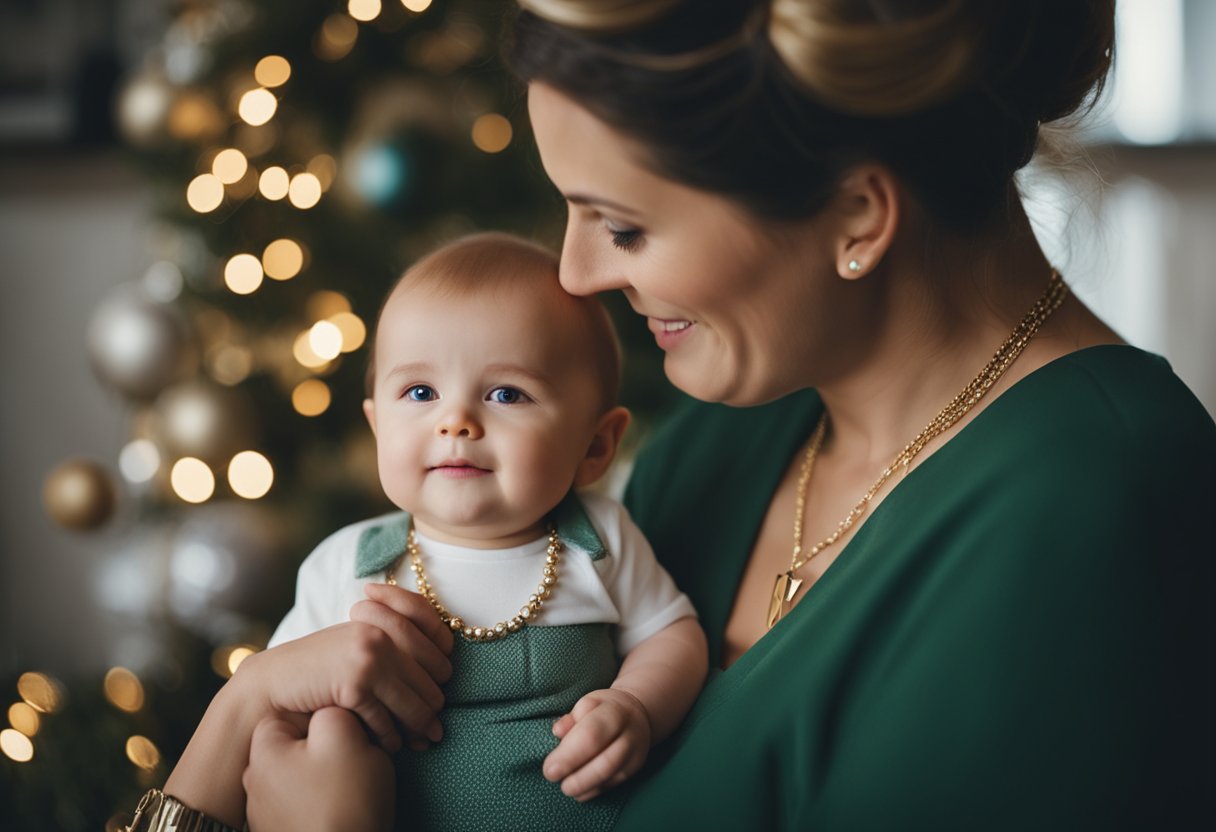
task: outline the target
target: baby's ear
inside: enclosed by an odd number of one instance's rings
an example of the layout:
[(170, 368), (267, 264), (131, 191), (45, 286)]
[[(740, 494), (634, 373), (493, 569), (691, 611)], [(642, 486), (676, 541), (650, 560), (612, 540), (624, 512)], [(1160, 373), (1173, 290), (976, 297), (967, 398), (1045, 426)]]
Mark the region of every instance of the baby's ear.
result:
[(369, 398), (365, 398), (363, 401), (362, 406), (364, 414), (374, 435), (376, 434), (376, 429), (374, 403), (373, 399)]
[(612, 462), (631, 419), (631, 414), (626, 408), (617, 406), (613, 408), (601, 417), (584, 458), (580, 463), (575, 475), (574, 482), (575, 487), (585, 487), (597, 481), (606, 473)]

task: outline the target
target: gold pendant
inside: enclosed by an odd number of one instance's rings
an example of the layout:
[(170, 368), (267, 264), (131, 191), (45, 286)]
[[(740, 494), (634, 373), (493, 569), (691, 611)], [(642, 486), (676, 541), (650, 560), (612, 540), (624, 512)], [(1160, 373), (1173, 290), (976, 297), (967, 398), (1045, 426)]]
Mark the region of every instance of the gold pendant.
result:
[(771, 629), (788, 611), (788, 606), (792, 601), (804, 580), (796, 577), (790, 572), (786, 572), (778, 575), (775, 582), (770, 602), (767, 618), (767, 628)]

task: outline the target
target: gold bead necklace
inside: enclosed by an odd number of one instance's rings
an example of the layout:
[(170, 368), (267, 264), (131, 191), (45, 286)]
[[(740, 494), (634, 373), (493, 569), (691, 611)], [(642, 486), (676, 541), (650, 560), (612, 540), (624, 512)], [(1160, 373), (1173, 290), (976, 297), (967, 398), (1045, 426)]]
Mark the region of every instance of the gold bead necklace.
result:
[[(408, 530), (405, 555), (410, 558), (410, 569), (414, 573), (417, 590), (431, 605), (444, 623), (467, 640), (481, 642), (492, 641), (518, 631), (537, 617), (557, 583), (557, 568), (562, 547), (555, 525), (551, 521), (548, 526), (548, 542), (545, 565), (542, 571), (542, 578), (535, 591), (515, 616), (490, 626), (472, 626), (450, 612), (439, 599), (425, 572), (416, 540), (414, 525), (411, 518)], [(386, 582), (391, 585), (397, 585), (395, 574), (400, 558), (390, 566), (385, 575)]]
[(776, 577), (765, 624), (770, 628), (787, 613), (798, 590), (805, 581), (794, 574), (815, 556), (838, 541), (867, 511), (870, 503), (890, 477), (898, 470), (906, 471), (907, 467), (928, 443), (955, 424), (980, 401), (1023, 351), (1042, 325), (1061, 304), (1067, 295), (1068, 287), (1053, 268), (1046, 291), (1033, 305), (977, 376), (938, 413), (923, 430), (901, 450), (831, 534), (808, 549), (803, 557), (802, 534), (807, 490), (814, 461), (822, 445), (826, 432), (826, 411), (821, 417), (812, 435), (803, 461), (797, 486), (794, 528), (794, 544), (790, 568)]

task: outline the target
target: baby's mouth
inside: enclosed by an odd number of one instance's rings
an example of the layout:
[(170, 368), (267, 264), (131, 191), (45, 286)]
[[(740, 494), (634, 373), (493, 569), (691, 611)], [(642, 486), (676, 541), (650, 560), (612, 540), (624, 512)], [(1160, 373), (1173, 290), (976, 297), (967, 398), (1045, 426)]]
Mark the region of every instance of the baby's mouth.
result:
[(449, 459), (431, 467), (429, 471), (438, 473), (447, 477), (458, 478), (478, 477), (488, 474), (490, 470), (476, 465), (472, 462), (464, 459)]

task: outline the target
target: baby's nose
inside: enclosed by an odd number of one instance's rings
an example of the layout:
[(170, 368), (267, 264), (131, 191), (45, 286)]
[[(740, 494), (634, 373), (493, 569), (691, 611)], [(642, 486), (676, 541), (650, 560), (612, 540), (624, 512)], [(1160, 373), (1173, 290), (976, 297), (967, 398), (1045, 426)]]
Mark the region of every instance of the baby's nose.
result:
[(472, 439), (480, 439), (484, 434), (482, 427), (476, 419), (464, 408), (452, 408), (445, 412), (437, 425), (437, 434), (446, 437), (458, 437)]

